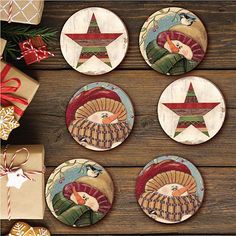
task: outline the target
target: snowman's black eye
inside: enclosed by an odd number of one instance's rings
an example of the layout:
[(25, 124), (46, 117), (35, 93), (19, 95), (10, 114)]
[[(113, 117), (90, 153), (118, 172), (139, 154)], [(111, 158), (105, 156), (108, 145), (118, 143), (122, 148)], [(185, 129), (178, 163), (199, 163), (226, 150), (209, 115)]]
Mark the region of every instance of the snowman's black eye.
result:
[(18, 177), (21, 175), (17, 174), (17, 178)]
[(104, 118), (108, 117), (108, 114), (107, 113), (103, 113), (102, 112), (101, 117)]
[(173, 191), (177, 190), (178, 188), (176, 185), (174, 186), (172, 186), (171, 189)]

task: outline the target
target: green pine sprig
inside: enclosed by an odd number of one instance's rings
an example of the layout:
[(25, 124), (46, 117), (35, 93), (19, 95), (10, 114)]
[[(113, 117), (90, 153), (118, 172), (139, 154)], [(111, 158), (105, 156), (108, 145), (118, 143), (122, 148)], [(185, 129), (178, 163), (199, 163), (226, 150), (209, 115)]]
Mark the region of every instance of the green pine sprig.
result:
[(2, 21), (1, 26), (1, 37), (7, 40), (7, 44), (4, 53), (5, 60), (7, 56), (12, 57), (10, 58), (16, 59), (20, 54), (20, 50), (19, 45), (18, 47), (19, 42), (26, 40), (29, 38), (33, 38), (36, 36), (40, 35), (46, 44), (50, 44), (52, 41), (56, 40), (57, 31), (51, 28), (43, 26), (40, 27), (36, 26), (31, 26), (19, 24), (9, 24), (5, 22), (3, 23)]
[(57, 31), (51, 28), (45, 27), (46, 26), (40, 27), (36, 27), (21, 25), (14, 25), (12, 26), (6, 23), (5, 23), (1, 25), (1, 34), (3, 38), (8, 39), (12, 41), (18, 42), (29, 38), (29, 37), (33, 37), (32, 38), (38, 35), (40, 35), (45, 42), (46, 43), (51, 42), (49, 41), (55, 40), (57, 32)]

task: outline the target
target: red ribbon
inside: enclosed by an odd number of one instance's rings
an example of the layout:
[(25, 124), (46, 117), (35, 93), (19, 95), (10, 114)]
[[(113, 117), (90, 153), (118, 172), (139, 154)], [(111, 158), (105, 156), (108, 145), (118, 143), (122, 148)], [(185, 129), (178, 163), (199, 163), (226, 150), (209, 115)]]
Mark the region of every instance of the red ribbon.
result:
[[(13, 95), (14, 92), (15, 94), (20, 87), (21, 86), (21, 82), (20, 79), (16, 78), (11, 78), (6, 80), (5, 78), (11, 68), (11, 65), (7, 64), (5, 66), (0, 73), (1, 80), (0, 81), (0, 89), (1, 105), (6, 107), (7, 106), (13, 105), (14, 107), (14, 112), (21, 117), (24, 111), (16, 105), (13, 103), (19, 103), (27, 106), (28, 104), (28, 103), (27, 99), (21, 97), (16, 95)], [(11, 82), (12, 81), (16, 82), (16, 86), (7, 86), (7, 83)]]

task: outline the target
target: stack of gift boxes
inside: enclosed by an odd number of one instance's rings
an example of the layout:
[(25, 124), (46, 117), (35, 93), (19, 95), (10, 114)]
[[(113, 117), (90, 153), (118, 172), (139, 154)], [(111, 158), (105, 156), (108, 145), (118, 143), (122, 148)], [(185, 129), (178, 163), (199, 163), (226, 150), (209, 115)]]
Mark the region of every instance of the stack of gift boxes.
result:
[[(44, 201), (44, 149), (43, 145), (9, 145), (1, 149), (0, 178), (0, 194), (1, 198), (0, 205), (0, 219), (43, 219), (45, 206)], [(7, 140), (12, 130), (18, 127), (21, 118), (34, 97), (39, 87), (39, 83), (24, 73), (13, 66), (3, 61), (2, 54), (7, 42), (3, 39), (0, 39), (1, 73), (0, 95), (1, 99), (0, 123), (1, 129), (0, 134), (2, 140)], [(0, 19), (4, 21), (32, 24), (38, 24), (41, 19), (44, 4), (43, 0), (24, 1), (18, 0), (3, 0), (0, 4)], [(30, 64), (47, 57), (45, 53), (46, 47), (40, 37), (33, 39), (29, 39), (19, 44), (26, 64)]]

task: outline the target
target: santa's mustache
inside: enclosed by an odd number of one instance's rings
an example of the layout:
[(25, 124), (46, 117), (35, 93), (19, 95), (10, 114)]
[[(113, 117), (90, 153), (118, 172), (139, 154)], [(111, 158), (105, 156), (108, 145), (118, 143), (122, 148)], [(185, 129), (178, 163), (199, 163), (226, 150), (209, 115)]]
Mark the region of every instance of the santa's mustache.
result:
[(69, 127), (69, 131), (70, 131), (74, 139), (78, 142), (84, 142), (95, 147), (102, 149), (108, 149), (112, 147), (113, 143), (120, 142), (124, 141), (126, 139), (130, 132), (130, 128), (127, 122), (125, 121), (121, 121), (117, 123), (105, 124), (93, 123), (95, 122), (90, 121), (86, 118), (81, 118), (73, 121), (71, 123)]

